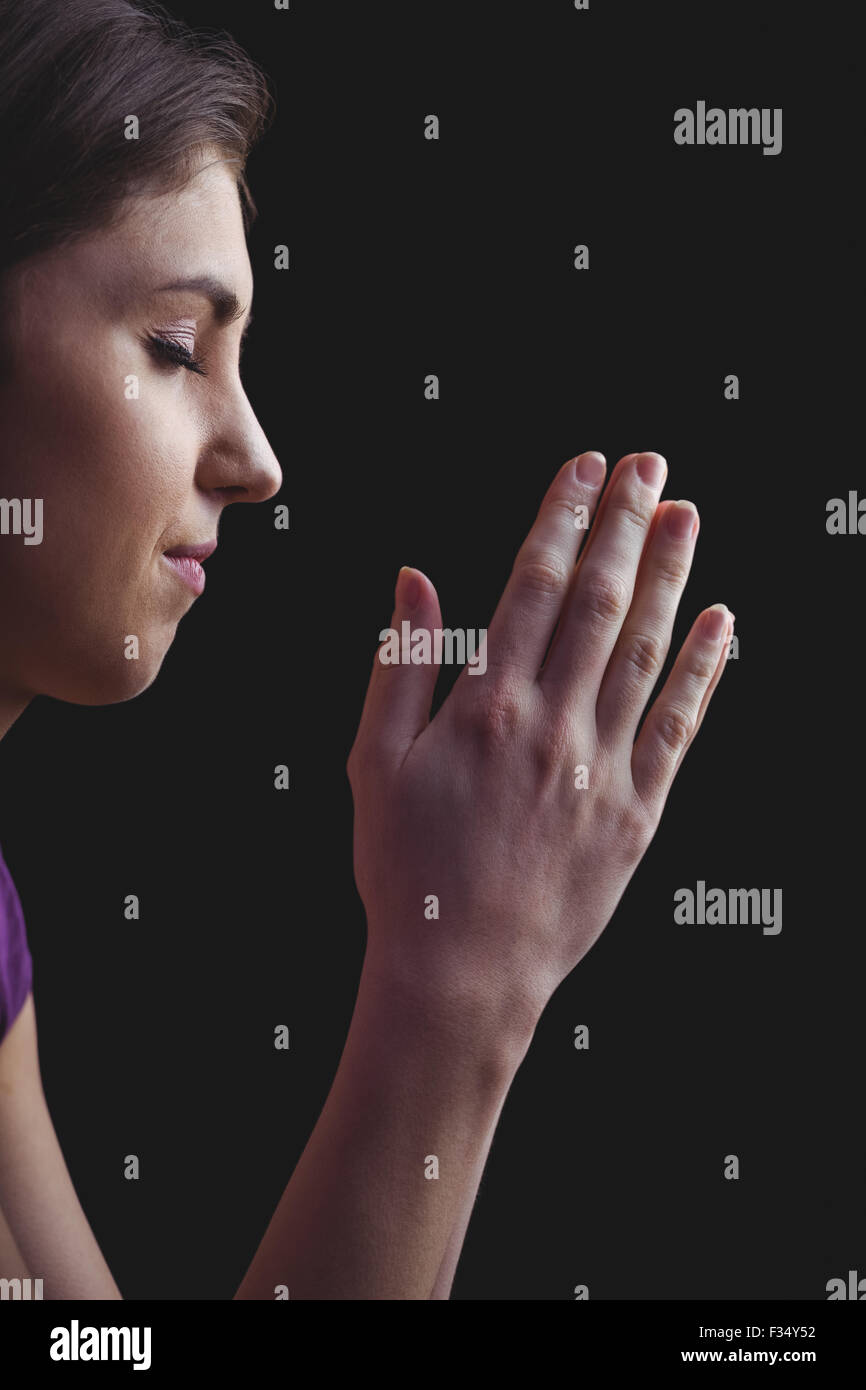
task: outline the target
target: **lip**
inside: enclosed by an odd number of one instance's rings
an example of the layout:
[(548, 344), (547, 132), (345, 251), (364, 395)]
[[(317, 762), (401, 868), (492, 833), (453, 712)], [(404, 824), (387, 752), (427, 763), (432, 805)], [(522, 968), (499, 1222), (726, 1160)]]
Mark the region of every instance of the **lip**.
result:
[(198, 596), (203, 592), (205, 585), (205, 573), (201, 562), (214, 552), (217, 543), (215, 540), (197, 544), (174, 547), (162, 554), (179, 579)]
[(217, 547), (216, 539), (202, 543), (174, 547), (163, 553), (170, 558), (191, 558), (201, 562), (210, 556)]

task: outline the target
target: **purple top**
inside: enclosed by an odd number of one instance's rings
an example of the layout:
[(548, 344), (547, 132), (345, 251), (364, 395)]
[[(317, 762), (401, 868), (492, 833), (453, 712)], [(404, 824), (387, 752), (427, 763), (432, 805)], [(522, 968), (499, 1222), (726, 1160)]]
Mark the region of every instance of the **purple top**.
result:
[(0, 849), (0, 1044), (16, 1019), (30, 992), (32, 984), (32, 961), (28, 947), (23, 910), (13, 881)]

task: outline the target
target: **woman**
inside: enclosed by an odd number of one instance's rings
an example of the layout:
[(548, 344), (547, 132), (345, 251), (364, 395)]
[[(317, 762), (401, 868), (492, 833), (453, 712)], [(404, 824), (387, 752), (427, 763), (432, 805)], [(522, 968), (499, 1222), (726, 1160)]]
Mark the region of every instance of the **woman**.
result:
[[(617, 463), (599, 506), (606, 461), (588, 452), (561, 467), (521, 550), (486, 637), (484, 670), (464, 671), (431, 723), (435, 665), (375, 662), (348, 770), (355, 801), (355, 874), (368, 917), (367, 949), (350, 1033), (329, 1098), (236, 1296), (240, 1298), (447, 1298), (500, 1107), (549, 997), (602, 932), (656, 828), (669, 788), (723, 671), (733, 618), (721, 604), (701, 613), (638, 733), (638, 726), (665, 656), (699, 530), (693, 504), (659, 501), (667, 470), (658, 454), (631, 454)], [(202, 560), (213, 550), (224, 506), (274, 497), (282, 473), (245, 396), (237, 365), (254, 289), (244, 233), (253, 208), (242, 170), (269, 113), (266, 84), (232, 44), (203, 42), (175, 23), (123, 0), (0, 1), (4, 39), (0, 83), (5, 130), (2, 177), (0, 472), (4, 524), (0, 542), (0, 737), (38, 693), (85, 705), (128, 700), (153, 683), (180, 620), (203, 590)], [(45, 1298), (121, 1297), (80, 1208), (46, 1106), (39, 1073), (32, 975), (21, 906), (5, 865), (0, 870), (0, 1277), (42, 1278)], [(392, 628), (434, 631), (442, 622), (434, 587), (419, 570), (400, 571)]]

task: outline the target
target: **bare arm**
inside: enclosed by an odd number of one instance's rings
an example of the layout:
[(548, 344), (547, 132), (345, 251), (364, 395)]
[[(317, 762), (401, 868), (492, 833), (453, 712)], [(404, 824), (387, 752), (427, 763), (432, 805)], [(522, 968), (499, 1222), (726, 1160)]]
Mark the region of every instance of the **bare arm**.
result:
[(0, 1278), (25, 1280), (31, 1277), (30, 1272), (18, 1248), (1, 1208), (0, 1209)]
[(703, 612), (693, 625), (662, 688), (646, 708), (667, 653), (698, 530), (698, 515), (691, 503), (658, 503), (667, 469), (659, 455), (638, 453), (618, 462), (584, 548), (585, 523), (596, 508), (606, 465), (597, 455), (583, 455), (558, 471), (518, 557), (478, 659), (468, 664), (432, 721), (430, 711), (437, 674), (429, 638), (443, 622), (434, 587), (420, 571), (400, 571), (392, 620), (376, 659), (348, 768), (355, 802), (355, 876), (367, 915), (367, 954), (356, 1010), (333, 1090), (237, 1296), (271, 1298), (282, 1284), (293, 1298), (447, 1298), (500, 1109), (547, 1000), (601, 934), (655, 831), (673, 779), (695, 736), (723, 671), (733, 617), (721, 604)]
[(505, 1097), (504, 1097), (485, 1136), (480, 1154), (466, 1183), (466, 1192), (457, 1221), (451, 1235), (431, 1296), (431, 1300), (448, 1301), (471, 1217), (473, 1212), (484, 1171), (486, 1167), (490, 1149)]
[(468, 1200), (470, 1207), (501, 1105), (530, 1040), (531, 1031), (522, 1032), (515, 1019), (495, 1019), (489, 1014), (464, 1012), (464, 1001), (434, 1001), (413, 993), (403, 980), (376, 975), (366, 961), (357, 1002), (338, 1072), (321, 1115), (238, 1292), (237, 1299), (274, 1299), (277, 1286), (286, 1286), (290, 1299), (429, 1299), (453, 1235)]
[(0, 1046), (0, 1245), (8, 1261), (23, 1262), (23, 1277), (42, 1278), (44, 1299), (118, 1299), (122, 1297), (109, 1271), (76, 1195), (47, 1107), (39, 1069), (35, 1011), (32, 993)]

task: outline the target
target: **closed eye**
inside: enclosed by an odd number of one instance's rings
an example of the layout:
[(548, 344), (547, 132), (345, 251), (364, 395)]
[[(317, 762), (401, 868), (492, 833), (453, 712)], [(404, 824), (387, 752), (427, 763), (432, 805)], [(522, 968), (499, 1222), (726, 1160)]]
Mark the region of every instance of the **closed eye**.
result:
[(183, 367), (192, 372), (203, 375), (207, 374), (203, 358), (194, 356), (186, 347), (174, 340), (151, 333), (146, 335), (146, 344), (150, 352), (161, 362)]

